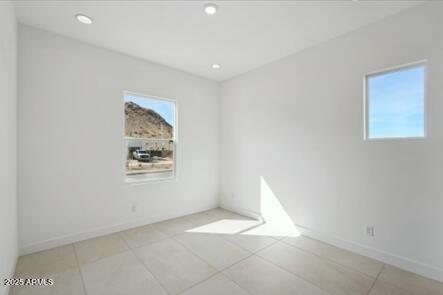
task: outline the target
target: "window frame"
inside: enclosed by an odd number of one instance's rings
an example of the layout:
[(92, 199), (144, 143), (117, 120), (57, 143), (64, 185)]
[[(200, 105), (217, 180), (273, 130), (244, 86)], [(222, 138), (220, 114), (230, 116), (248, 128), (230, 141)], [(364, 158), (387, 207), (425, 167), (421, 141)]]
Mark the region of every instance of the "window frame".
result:
[[(420, 61), (404, 64), (366, 73), (364, 76), (364, 86), (363, 117), (364, 117), (363, 121), (364, 127), (363, 137), (364, 141), (391, 141), (414, 140), (423, 140), (427, 139), (428, 135), (428, 112), (427, 108), (428, 84), (428, 60), (420, 60)], [(369, 135), (369, 120), (370, 98), (369, 79), (373, 77), (381, 76), (386, 74), (400, 72), (406, 70), (416, 68), (418, 68), (422, 66), (424, 71), (423, 92), (423, 136), (390, 137), (372, 138)]]
[[(122, 101), (122, 146), (123, 180), (124, 184), (129, 185), (138, 185), (159, 183), (168, 182), (178, 182), (178, 155), (177, 157), (178, 151), (178, 103), (177, 99), (162, 97), (154, 95), (150, 95), (138, 92), (123, 90)], [(175, 107), (174, 112), (173, 140), (173, 176), (166, 178), (160, 178), (144, 179), (128, 181), (126, 173), (126, 169), (127, 149), (125, 138), (125, 126), (126, 122), (125, 117), (125, 95), (130, 95), (148, 99), (153, 99), (167, 101), (173, 103)]]

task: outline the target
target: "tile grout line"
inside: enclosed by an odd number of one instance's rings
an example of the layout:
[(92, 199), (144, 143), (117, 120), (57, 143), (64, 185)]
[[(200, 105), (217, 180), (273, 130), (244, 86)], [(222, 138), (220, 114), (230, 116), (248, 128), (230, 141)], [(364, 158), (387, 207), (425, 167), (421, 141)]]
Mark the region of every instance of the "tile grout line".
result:
[(249, 252), (247, 256), (239, 260), (234, 263), (227, 266), (220, 270), (216, 268), (200, 256), (196, 254), (183, 243), (179, 241), (176, 237), (181, 234), (184, 234), (185, 232), (178, 233), (170, 235), (164, 232), (159, 228), (154, 225), (153, 226), (166, 235), (171, 239), (175, 241), (185, 248), (189, 253), (203, 262), (208, 265), (216, 271), (215, 273), (204, 279), (193, 284), (180, 292), (176, 293), (176, 295), (181, 294), (194, 287), (220, 274), (222, 275), (235, 284), (247, 293), (252, 294), (243, 288), (230, 278), (223, 274), (223, 271), (249, 258), (253, 256), (254, 252), (250, 251), (239, 246), (230, 241), (227, 240), (215, 234), (214, 235), (220, 239), (221, 239), (236, 247)]
[(161, 232), (165, 235), (168, 237), (166, 238), (173, 238), (173, 237), (181, 234), (187, 231), (176, 233), (168, 233), (160, 228), (154, 224), (152, 224), (152, 226)]
[[(227, 234), (212, 234), (228, 242), (233, 245), (241, 248), (242, 249), (252, 253), (255, 253), (264, 249), (265, 248), (274, 244), (277, 242), (281, 241), (285, 238), (290, 236), (285, 236), (283, 235), (278, 238), (272, 237), (268, 237), (273, 240), (273, 242), (266, 246), (257, 250), (253, 251), (251, 251), (242, 246), (237, 244), (230, 240), (224, 237)], [(176, 240), (175, 237), (182, 234), (186, 233), (186, 231), (184, 232), (174, 233), (170, 234), (162, 230), (157, 225), (156, 227), (156, 223), (153, 223), (152, 226), (164, 234), (169, 238)], [(255, 225), (247, 229), (245, 229), (230, 235), (238, 235), (260, 226), (261, 226), (267, 223), (262, 221), (259, 225)], [(254, 220), (256, 220), (248, 217), (245, 217)], [(239, 216), (244, 217), (246, 216), (239, 215)], [(266, 237), (268, 236), (263, 236)]]
[(85, 283), (84, 278), (82, 271), (81, 266), (79, 262), (77, 251), (77, 250), (74, 243), (72, 245), (74, 252), (75, 256), (79, 271), (82, 283), (82, 284), (85, 294), (86, 295), (88, 294), (87, 291)]
[[(222, 275), (239, 287), (247, 293), (253, 295), (252, 293), (245, 289), (233, 280), (225, 275), (223, 272), (228, 269), (251, 257), (255, 256), (256, 253), (265, 249), (277, 243), (286, 237), (285, 235), (279, 239), (274, 239), (274, 241), (268, 245), (262, 248), (255, 251), (251, 251), (240, 246), (222, 237), (218, 237), (233, 245), (250, 253), (251, 254), (241, 259), (230, 265), (223, 268), (223, 269), (219, 270), (214, 267), (201, 257), (196, 254), (192, 251), (185, 245), (176, 238), (179, 235), (184, 233), (184, 232), (172, 234), (169, 234), (163, 231), (159, 228), (153, 224), (152, 225), (171, 239), (175, 241), (184, 247), (191, 254), (197, 258), (210, 266), (216, 270), (216, 272), (210, 276), (200, 281), (199, 281), (183, 290), (175, 294), (177, 295), (181, 294), (204, 282), (205, 282), (214, 277), (220, 274)], [(261, 224), (262, 225), (265, 223)]]
[[(165, 222), (176, 219), (181, 218), (187, 217), (198, 214), (210, 211), (211, 210), (206, 210), (208, 211), (204, 211), (189, 215), (187, 215), (163, 221), (150, 224), (151, 225), (164, 234), (172, 238), (173, 237), (182, 234), (187, 231), (181, 231), (177, 233), (168, 233), (157, 226), (156, 224), (163, 222)], [(265, 222), (263, 222), (258, 225), (255, 225), (247, 229), (241, 230), (242, 231), (235, 233), (237, 234), (250, 230), (258, 226), (265, 224)], [(235, 213), (234, 213), (234, 214), (247, 219), (250, 220), (259, 221), (245, 216)], [(212, 222), (220, 221), (222, 219), (218, 219), (214, 220), (209, 222)], [(192, 227), (197, 227), (202, 226), (198, 224), (196, 225), (192, 225)], [(223, 210), (233, 213), (232, 212), (224, 209)], [(219, 209), (223, 209), (220, 206)], [(214, 218), (218, 218), (220, 217), (216, 217)]]
[(228, 277), (223, 273), (226, 269), (230, 268), (251, 257), (256, 256), (255, 253), (263, 250), (277, 243), (287, 236), (283, 236), (279, 239), (272, 238), (274, 241), (268, 245), (262, 248), (255, 251), (251, 251), (240, 246), (228, 240), (221, 237), (217, 237), (232, 245), (249, 252), (249, 255), (239, 260), (232, 264), (227, 266), (220, 270), (214, 267), (201, 257), (192, 251), (176, 238), (177, 236), (187, 232), (172, 233), (168, 233), (164, 231), (153, 223), (154, 224), (149, 224), (166, 236), (165, 238), (154, 242), (144, 244), (137, 247), (131, 248), (123, 236), (119, 236), (125, 243), (129, 249), (136, 257), (149, 272), (164, 290), (170, 295), (171, 294), (142, 260), (135, 254), (134, 250), (142, 247), (160, 242), (169, 239), (175, 241), (184, 247), (189, 253), (203, 262), (208, 265), (216, 271), (215, 273), (204, 279), (197, 282), (183, 290), (177, 293), (175, 293), (176, 295), (181, 294), (194, 287), (220, 274), (236, 285), (247, 293), (252, 295), (250, 292), (242, 287), (232, 279)]
[[(251, 254), (228, 266), (220, 270), (216, 269), (210, 265), (210, 266), (216, 270), (216, 272), (210, 276), (200, 281), (199, 281), (183, 290), (176, 294), (176, 295), (181, 294), (186, 291), (210, 279), (220, 274), (225, 276), (226, 277), (223, 273), (225, 270), (249, 258), (253, 256), (254, 255), (252, 252)], [(209, 265), (208, 263), (201, 258), (196, 255), (190, 251), (190, 250), (185, 247), (187, 251), (188, 250), (192, 254), (202, 260), (207, 264)], [(228, 277), (227, 277), (229, 280), (234, 282), (235, 283), (233, 280)], [(249, 294), (251, 293), (246, 290), (245, 291)], [(244, 290), (240, 285), (239, 287)]]
[(274, 241), (268, 245), (264, 246), (264, 247), (253, 252), (254, 255), (259, 252), (272, 246), (278, 243), (279, 241), (280, 240), (276, 240)]
[[(269, 245), (267, 245), (263, 248), (254, 252), (247, 250), (251, 254), (243, 258), (228, 266), (227, 266), (220, 270), (216, 269), (217, 272), (210, 276), (200, 281), (199, 281), (180, 292), (175, 295), (177, 295), (181, 294), (194, 287), (218, 275), (222, 275), (239, 287), (247, 293), (253, 295), (252, 293), (245, 289), (240, 285), (229, 277), (224, 274), (224, 271), (254, 256), (258, 257), (255, 253), (269, 247), (278, 242), (278, 240), (276, 240), (276, 241)], [(178, 243), (182, 244), (184, 248), (190, 252), (195, 256), (203, 261), (207, 264), (210, 264), (204, 260), (204, 259), (195, 254), (189, 249), (184, 245), (181, 242), (177, 241)]]
[(181, 291), (175, 294), (177, 295), (181, 294), (187, 291), (200, 284), (205, 282), (218, 275), (219, 274), (221, 273), (217, 271), (217, 272), (204, 279), (197, 282), (188, 287), (187, 287)]
[[(159, 228), (153, 224), (153, 226), (161, 232), (168, 236), (167, 239), (173, 240), (174, 241), (181, 245), (185, 250), (198, 259), (208, 265), (215, 270), (215, 273), (202, 280), (195, 283), (181, 291), (177, 293), (175, 293), (176, 295), (181, 294), (194, 287), (214, 277), (220, 273), (220, 271), (211, 265), (202, 258), (194, 253), (179, 241), (175, 237), (179, 235), (184, 233), (183, 232), (174, 234), (169, 234), (163, 231)], [(168, 294), (170, 294), (169, 291)]]
[[(290, 271), (282, 267), (267, 259), (266, 258), (256, 254), (253, 255), (267, 262), (289, 274), (296, 277), (301, 280), (308, 283), (313, 286), (329, 294), (333, 295), (334, 294), (329, 291), (324, 288), (317, 285), (317, 284), (298, 275), (293, 273)], [(279, 240), (278, 242), (280, 242)], [(274, 243), (273, 245), (275, 245)]]
[[(160, 238), (156, 240), (146, 242), (139, 245), (133, 246), (131, 247), (127, 241), (126, 240), (124, 236), (122, 234), (120, 238), (124, 241), (127, 246), (127, 248), (131, 250), (135, 250), (146, 246), (151, 245), (162, 242), (168, 239), (171, 239), (172, 237), (165, 234), (165, 237)], [(121, 232), (118, 233), (121, 234)], [(163, 231), (162, 233), (164, 234)]]
[[(217, 236), (218, 236), (224, 240), (242, 249), (252, 253), (255, 253), (262, 250), (267, 247), (272, 245), (279, 241), (279, 240), (276, 239), (272, 237), (268, 237), (274, 241), (272, 241), (272, 242), (267, 245), (264, 246), (264, 247), (257, 250), (252, 251), (243, 246), (232, 241), (225, 237), (226, 236), (234, 236), (239, 234), (237, 233), (235, 234), (230, 235), (224, 234), (217, 234)], [(266, 237), (268, 236), (259, 236), (262, 237)]]
[(280, 240), (275, 240), (275, 241), (264, 247), (260, 249), (253, 252), (253, 255), (257, 256), (256, 254), (259, 252), (264, 250), (278, 243), (279, 241)]
[(162, 230), (157, 226), (156, 227), (156, 223), (152, 223), (154, 224), (151, 224), (154, 228), (158, 230), (167, 236), (170, 237), (170, 235)]
[[(158, 279), (139, 257), (135, 254), (134, 250), (142, 247), (160, 242), (165, 240), (170, 239), (175, 241), (181, 245), (191, 254), (206, 264), (212, 267), (216, 272), (210, 276), (202, 280), (197, 282), (183, 290), (177, 293), (175, 293), (176, 295), (181, 294), (194, 287), (218, 275), (222, 275), (238, 286), (243, 290), (249, 294), (251, 294), (250, 292), (239, 285), (233, 280), (225, 275), (223, 272), (228, 269), (240, 263), (245, 260), (254, 256), (264, 260), (269, 263), (293, 276), (295, 276), (304, 281), (330, 294), (331, 294), (329, 290), (326, 290), (319, 286), (295, 274), (259, 255), (256, 254), (280, 242), (284, 244), (298, 249), (306, 253), (314, 255), (324, 260), (328, 260), (327, 259), (310, 252), (306, 251), (288, 243), (283, 241), (286, 237), (285, 235), (280, 239), (276, 239), (271, 243), (262, 248), (255, 251), (251, 251), (240, 246), (226, 239), (221, 236), (218, 238), (222, 239), (230, 244), (240, 248), (249, 252), (249, 255), (239, 260), (232, 264), (227, 266), (220, 270), (214, 267), (210, 264), (203, 258), (196, 254), (180, 241), (176, 239), (177, 236), (184, 233), (176, 233), (171, 235), (164, 232), (159, 228), (155, 227), (156, 228), (167, 236), (166, 238), (150, 243), (145, 244), (138, 247), (131, 248), (125, 239), (122, 236), (121, 238), (128, 247), (129, 251), (133, 253), (136, 257), (139, 262), (144, 266), (159, 284), (167, 293), (171, 295), (171, 294), (163, 285)], [(373, 285), (375, 285), (375, 281), (376, 281), (381, 272), (381, 270), (374, 281)], [(81, 273), (83, 286), (86, 292), (82, 274)], [(74, 248), (75, 251), (75, 248), (74, 244), (72, 244)], [(78, 260), (76, 252), (76, 259)], [(80, 266), (79, 265), (80, 272), (81, 272)], [(77, 261), (78, 265), (80, 263)], [(373, 286), (369, 291), (370, 292)], [(384, 264), (382, 268), (383, 270)]]
[[(283, 243), (286, 245), (294, 248), (305, 253), (313, 255), (319, 258), (324, 261), (335, 264), (350, 270), (357, 272), (362, 275), (372, 278), (376, 278), (378, 275), (378, 271), (376, 276), (374, 277), (370, 275), (352, 267), (342, 264), (331, 259), (327, 257), (322, 256), (318, 254), (308, 250), (306, 250), (297, 246), (284, 241), (285, 238), (279, 241)], [(343, 250), (350, 253), (354, 255), (359, 255), (368, 259), (370, 259), (378, 262), (384, 265), (383, 263), (377, 260), (358, 254), (354, 253), (350, 251), (335, 247), (341, 250)], [(335, 246), (330, 245), (334, 248)], [(330, 244), (324, 243), (328, 245)], [(322, 243), (324, 242), (319, 241)]]
[[(167, 288), (166, 290), (166, 288), (155, 275), (145, 264), (137, 255), (134, 251), (136, 249), (132, 249), (129, 245), (127, 241), (125, 240), (123, 236), (120, 236), (128, 248), (131, 253), (135, 256), (136, 260), (140, 262), (147, 271), (151, 274), (154, 279), (159, 285), (167, 294), (171, 295), (171, 294)], [(141, 245), (139, 248), (142, 247)]]
[[(154, 224), (149, 224), (165, 235), (162, 239), (145, 243), (136, 247), (130, 247), (128, 242), (125, 238), (121, 231), (116, 233), (121, 240), (127, 245), (127, 251), (132, 253), (136, 258), (152, 276), (168, 295), (173, 295), (163, 285), (150, 269), (136, 253), (137, 249), (150, 245), (164, 241), (169, 239), (175, 241), (184, 247), (186, 251), (213, 268), (215, 273), (204, 279), (195, 283), (181, 291), (173, 294), (181, 294), (194, 287), (205, 282), (218, 275), (221, 275), (236, 285), (250, 295), (251, 293), (245, 289), (227, 275), (225, 271), (252, 257), (261, 259), (283, 271), (326, 292), (328, 295), (333, 293), (302, 277), (264, 257), (259, 254), (267, 249), (279, 244), (280, 241), (283, 244), (307, 254), (314, 256), (325, 262), (334, 264), (359, 273), (373, 279), (371, 286), (365, 295), (368, 295), (375, 290), (374, 288), (377, 283), (383, 281), (381, 275), (388, 265), (380, 262), (381, 266), (376, 276), (369, 275), (351, 267), (344, 265), (329, 258), (304, 249), (296, 245), (291, 244), (286, 240), (291, 236), (286, 236), (282, 235), (279, 239), (271, 237), (274, 240), (269, 244), (257, 250), (251, 251), (236, 243), (228, 239), (228, 236), (232, 236), (239, 235), (242, 231), (232, 234), (205, 233), (217, 237), (238, 248), (245, 250), (249, 255), (231, 264), (220, 269), (215, 268), (208, 262), (193, 251), (177, 238), (181, 235), (186, 234), (186, 229), (178, 233), (168, 234)], [(78, 249), (76, 249), (76, 243), (70, 243), (73, 249), (83, 288), (85, 295), (88, 294), (85, 283), (85, 277), (82, 271), (82, 267), (79, 262)], [(370, 259), (371, 258), (337, 247), (338, 249)], [(107, 256), (97, 260), (98, 261), (107, 258)], [(115, 254), (109, 256), (114, 256)]]
[[(259, 255), (255, 255), (262, 250), (258, 251), (257, 251), (254, 255), (265, 260), (266, 261), (279, 268), (303, 280), (322, 290), (328, 292), (326, 293), (332, 294), (330, 291), (323, 288), (312, 282), (301, 277), (300, 276), (293, 273), (267, 259), (266, 258)], [(329, 261), (333, 261), (326, 258), (324, 258), (309, 251), (304, 250), (299, 248), (284, 241), (284, 239), (288, 238), (290, 236), (287, 236), (277, 241), (279, 242), (289, 246), (293, 247), (302, 251), (302, 252), (314, 255), (323, 260)], [(374, 286), (386, 264), (382, 264), (382, 266), (376, 277), (376, 278), (369, 276), (366, 274), (364, 275), (374, 279), (374, 281), (371, 287), (366, 295), (369, 295), (370, 292)], [(352, 268), (344, 266), (338, 263), (335, 263), (343, 267), (356, 271)], [(363, 274), (362, 272), (358, 271), (359, 273)], [(272, 244), (275, 245), (276, 243)]]
[[(188, 247), (183, 243), (176, 239), (177, 238), (172, 237), (171, 239), (172, 239), (178, 243), (182, 246), (191, 254), (203, 262), (208, 265), (212, 268), (216, 270), (216, 273), (219, 273), (239, 262), (248, 258), (254, 254), (250, 251), (246, 251), (248, 252), (248, 255), (237, 261), (225, 267), (220, 270), (214, 266), (213, 266), (207, 261), (204, 258), (197, 254)], [(244, 249), (239, 248), (242, 250)]]
[(206, 264), (212, 267), (216, 272), (210, 276), (200, 281), (199, 281), (183, 290), (177, 293), (177, 295), (185, 292), (202, 283), (207, 281), (212, 278), (218, 275), (222, 275), (230, 281), (246, 292), (246, 293), (251, 294), (250, 292), (239, 285), (234, 281), (230, 278), (223, 274), (223, 271), (253, 256), (257, 252), (265, 248), (274, 244), (280, 240), (275, 240), (269, 245), (265, 246), (265, 247), (255, 251), (251, 251), (240, 246), (226, 239), (221, 235), (213, 234), (218, 238), (223, 240), (234, 246), (248, 252), (250, 254), (234, 263), (227, 266), (220, 270), (214, 267), (204, 259), (195, 253), (184, 244), (176, 238), (179, 235), (187, 232), (182, 232), (173, 234), (169, 234), (162, 230), (154, 224), (152, 224), (156, 229), (168, 236), (168, 238), (175, 241), (181, 245), (191, 254)]
[(248, 231), (250, 231), (259, 227), (267, 223), (258, 221), (256, 222), (261, 222), (248, 228), (242, 230), (236, 233), (236, 234), (240, 234), (244, 233)]
[[(331, 262), (345, 268), (359, 273), (370, 278), (374, 279), (374, 277), (355, 269), (336, 262), (330, 259), (321, 256), (315, 253), (300, 248), (283, 240), (291, 236), (287, 235), (283, 235), (278, 239), (271, 237), (276, 241), (260, 249), (255, 251), (251, 251), (240, 246), (236, 244), (235, 245), (239, 247), (252, 253), (248, 258), (254, 255), (264, 259), (264, 258), (256, 254), (259, 252), (264, 250), (280, 242), (291, 247), (293, 247), (305, 253), (313, 255), (326, 262)], [(175, 237), (183, 233), (169, 234), (163, 231), (154, 224), (151, 224), (156, 228), (163, 233), (181, 244)], [(281, 267), (266, 259), (264, 260), (294, 275), (290, 272)], [(308, 282), (317, 287), (324, 290), (315, 284), (304, 279), (298, 276), (301, 279)], [(221, 234), (222, 239), (231, 243), (231, 244), (235, 244), (224, 237)], [(244, 259), (239, 261), (223, 269), (226, 269), (235, 265)], [(195, 255), (197, 255), (183, 245), (187, 249)], [(267, 223), (263, 222), (259, 226)], [(239, 233), (249, 230), (249, 229), (242, 231)], [(375, 279), (376, 282), (379, 273)], [(201, 260), (203, 258), (198, 256)], [(348, 251), (353, 254), (355, 253)], [(383, 263), (382, 270), (384, 267)], [(251, 228), (258, 227), (255, 226)], [(369, 289), (371, 290), (373, 286)], [(331, 292), (325, 290), (329, 293)], [(365, 257), (367, 256), (362, 256)]]
[[(222, 272), (221, 271), (221, 275), (226, 278), (230, 281), (234, 283), (236, 285), (242, 290), (244, 290), (247, 294), (254, 295), (254, 294), (250, 292), (251, 291), (245, 289), (241, 286), (235, 281)], [(252, 256), (251, 254), (250, 258)]]
[(369, 290), (368, 289), (367, 295), (369, 295), (377, 282), (379, 278), (379, 277), (384, 269), (385, 268), (385, 264), (383, 264), (373, 283)]
[[(165, 237), (161, 237), (161, 238), (145, 242), (139, 245), (131, 246), (130, 247), (129, 242), (126, 241), (126, 239), (123, 234), (122, 235), (120, 231), (120, 238), (124, 241), (128, 248), (129, 249), (136, 249), (140, 248), (157, 243), (158, 243), (171, 238), (170, 236), (165, 235)], [(162, 233), (163, 235), (163, 232)]]

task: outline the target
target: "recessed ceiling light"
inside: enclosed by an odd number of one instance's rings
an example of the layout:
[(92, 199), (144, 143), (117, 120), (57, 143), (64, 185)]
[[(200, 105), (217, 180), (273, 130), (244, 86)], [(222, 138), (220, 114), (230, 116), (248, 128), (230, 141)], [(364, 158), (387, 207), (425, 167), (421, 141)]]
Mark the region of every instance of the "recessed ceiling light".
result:
[(220, 64), (213, 64), (212, 67), (214, 69), (220, 69), (221, 68)]
[(77, 14), (76, 17), (76, 19), (80, 22), (84, 24), (92, 24), (93, 22), (92, 18), (89, 17), (85, 15), (81, 14)]
[(210, 3), (208, 3), (204, 5), (204, 9), (205, 13), (209, 15), (213, 15), (216, 14), (217, 10), (217, 8), (218, 8), (216, 4)]

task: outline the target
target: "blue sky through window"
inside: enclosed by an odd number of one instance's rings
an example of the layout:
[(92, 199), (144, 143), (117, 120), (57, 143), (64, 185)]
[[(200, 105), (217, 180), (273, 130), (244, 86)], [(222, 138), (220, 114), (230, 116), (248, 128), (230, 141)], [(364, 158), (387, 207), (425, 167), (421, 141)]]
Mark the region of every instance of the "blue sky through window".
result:
[(369, 76), (367, 81), (368, 93), (368, 138), (390, 138), (413, 137), (424, 137), (424, 81), (425, 69), (423, 65), (418, 66), (384, 74)]
[(174, 125), (174, 114), (175, 104), (172, 102), (164, 100), (144, 97), (133, 95), (126, 94), (124, 97), (125, 102), (133, 102), (137, 104), (142, 107), (154, 110), (156, 112), (160, 115), (172, 126)]

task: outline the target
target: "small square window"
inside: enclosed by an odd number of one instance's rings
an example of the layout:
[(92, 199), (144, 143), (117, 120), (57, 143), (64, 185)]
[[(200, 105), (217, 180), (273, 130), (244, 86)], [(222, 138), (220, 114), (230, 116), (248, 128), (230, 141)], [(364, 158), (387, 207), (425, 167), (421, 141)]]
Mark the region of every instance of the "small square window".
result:
[(425, 137), (425, 65), (422, 63), (415, 65), (373, 74), (366, 76), (366, 111), (365, 115), (366, 139), (402, 138), (421, 138)]

